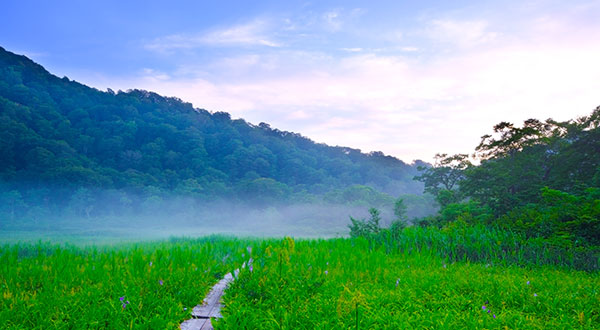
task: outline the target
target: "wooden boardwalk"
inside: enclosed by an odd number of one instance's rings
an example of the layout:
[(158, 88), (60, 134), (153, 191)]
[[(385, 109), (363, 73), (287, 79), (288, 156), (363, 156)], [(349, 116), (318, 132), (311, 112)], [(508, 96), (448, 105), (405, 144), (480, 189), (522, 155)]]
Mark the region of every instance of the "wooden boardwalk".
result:
[(212, 288), (208, 294), (204, 299), (202, 304), (194, 307), (192, 313), (193, 318), (185, 321), (180, 326), (181, 330), (212, 330), (211, 318), (218, 318), (222, 317), (220, 311), (222, 306), (221, 301), (221, 297), (227, 287), (234, 279), (232, 274), (228, 273), (216, 284)]

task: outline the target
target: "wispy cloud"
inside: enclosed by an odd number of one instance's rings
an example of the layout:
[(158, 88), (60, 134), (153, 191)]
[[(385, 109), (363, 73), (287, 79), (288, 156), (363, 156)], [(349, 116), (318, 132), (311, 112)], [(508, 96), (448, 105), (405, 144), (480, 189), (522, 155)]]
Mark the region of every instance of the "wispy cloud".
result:
[(255, 46), (278, 47), (282, 46), (279, 42), (275, 41), (270, 32), (269, 25), (265, 20), (255, 20), (248, 23), (210, 31), (198, 34), (191, 35), (183, 34), (177, 34), (164, 37), (158, 38), (144, 45), (148, 49), (161, 52), (167, 52), (179, 49), (191, 49), (210, 46), (212, 47), (217, 46), (229, 47), (240, 46)]
[[(187, 66), (179, 72), (151, 72), (135, 81), (129, 81), (125, 87), (135, 86), (182, 98), (203, 108), (226, 111), (255, 123), (265, 121), (281, 129), (297, 131), (320, 142), (357, 147), (366, 151), (380, 150), (408, 161), (415, 159), (430, 159), (436, 152), (461, 153), (472, 151), (480, 136), (488, 132), (495, 123), (506, 120), (518, 122), (531, 117), (566, 119), (587, 113), (600, 103), (597, 93), (600, 68), (596, 63), (600, 55), (600, 45), (589, 42), (600, 37), (599, 23), (593, 21), (585, 26), (575, 24), (581, 20), (574, 14), (535, 13), (506, 26), (502, 17), (473, 15), (461, 18), (445, 15), (420, 20), (418, 26), (389, 29), (398, 32), (382, 44), (373, 43), (369, 40), (348, 38), (327, 49), (295, 49), (292, 41), (272, 32), (287, 25), (289, 33), (319, 33), (342, 34), (323, 24), (324, 20), (340, 21), (339, 29), (345, 29), (350, 23), (345, 21), (341, 11), (322, 11), (314, 25), (302, 25), (293, 19), (283, 20), (279, 27), (256, 20), (252, 24), (211, 31), (198, 37), (197, 44), (219, 46), (221, 41), (228, 45), (258, 45), (264, 47), (248, 49), (243, 47), (228, 56), (203, 63), (198, 70)], [(269, 47), (260, 40), (283, 40), (287, 47)]]
[(272, 37), (268, 35), (268, 24), (264, 21), (260, 20), (256, 20), (246, 24), (235, 26), (220, 30), (213, 31), (203, 36), (202, 39), (205, 43), (216, 45), (259, 45), (273, 47), (280, 47), (279, 43), (272, 40)]
[(482, 44), (494, 41), (499, 35), (499, 33), (491, 30), (488, 22), (484, 20), (463, 20), (437, 19), (428, 23), (428, 25), (423, 34), (437, 42), (450, 44), (462, 47), (467, 47), (478, 46)]
[(363, 48), (357, 47), (353, 47), (349, 48), (342, 48), (341, 50), (352, 53), (362, 52), (363, 50)]
[(354, 21), (358, 18), (364, 15), (367, 11), (362, 8), (355, 8), (348, 10), (341, 8), (330, 10), (325, 12), (322, 16), (324, 23), (325, 29), (331, 32), (338, 32), (343, 30)]
[(334, 10), (332, 11), (326, 12), (323, 16), (325, 22), (328, 28), (332, 30), (333, 31), (338, 31), (340, 30), (342, 26), (342, 22), (340, 18), (340, 14), (338, 10)]

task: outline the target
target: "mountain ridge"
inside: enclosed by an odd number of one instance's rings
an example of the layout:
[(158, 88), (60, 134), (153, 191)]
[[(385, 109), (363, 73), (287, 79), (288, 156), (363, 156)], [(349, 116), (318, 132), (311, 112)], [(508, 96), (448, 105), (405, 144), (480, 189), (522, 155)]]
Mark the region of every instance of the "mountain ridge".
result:
[(265, 205), (281, 201), (305, 201), (324, 200), (337, 203), (362, 202), (371, 205), (389, 204), (391, 199), (404, 194), (422, 194), (422, 183), (413, 180), (419, 165), (428, 165), (420, 161), (410, 164), (379, 152), (362, 153), (359, 149), (317, 143), (298, 133), (278, 130), (265, 123), (254, 125), (242, 119), (234, 119), (226, 112), (212, 112), (198, 108), (175, 97), (165, 97), (153, 92), (138, 89), (114, 92), (109, 89), (105, 92), (71, 80), (67, 77), (59, 78), (25, 56), (14, 54), (0, 47), (0, 182), (6, 192), (17, 190), (24, 197), (30, 189), (49, 189), (60, 193), (47, 193), (41, 200), (71, 200), (79, 188), (128, 191), (144, 196), (145, 201), (153, 196), (178, 195), (204, 200), (219, 198), (246, 200)]

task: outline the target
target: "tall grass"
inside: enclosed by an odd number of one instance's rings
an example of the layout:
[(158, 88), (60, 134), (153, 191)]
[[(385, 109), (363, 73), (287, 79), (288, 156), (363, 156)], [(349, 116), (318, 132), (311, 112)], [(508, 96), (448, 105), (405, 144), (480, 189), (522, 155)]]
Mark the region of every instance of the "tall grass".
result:
[(558, 251), (541, 241), (527, 240), (511, 232), (488, 228), (455, 226), (444, 229), (410, 227), (395, 234), (386, 231), (368, 238), (315, 240), (271, 239), (238, 239), (213, 236), (199, 239), (174, 238), (168, 241), (85, 247), (44, 243), (4, 245), (0, 249), (0, 324), (2, 329), (177, 329), (179, 324), (190, 316), (191, 308), (202, 301), (209, 289), (226, 273), (247, 264), (226, 294), (224, 319), (215, 322), (217, 329), (324, 329), (473, 328), (564, 329), (571, 328), (594, 329), (600, 322), (600, 279), (597, 253), (588, 259), (567, 248)]
[(196, 240), (183, 239), (166, 242), (155, 242), (84, 248), (66, 245), (55, 245), (46, 243), (7, 245), (0, 248), (0, 322), (2, 329), (77, 329), (81, 328), (102, 329), (177, 329), (180, 322), (190, 317), (191, 308), (200, 302), (213, 284), (225, 274), (241, 264), (247, 243), (242, 240), (210, 237)]
[(526, 239), (522, 235), (506, 230), (478, 225), (462, 225), (458, 224), (441, 230), (433, 227), (409, 227), (396, 234), (386, 230), (378, 234), (367, 236), (372, 248), (384, 248), (389, 252), (409, 252), (416, 251), (420, 253), (438, 256), (452, 262), (458, 261), (487, 263), (495, 265), (507, 265), (536, 266), (549, 265), (572, 269), (591, 271), (600, 271), (600, 249), (596, 247), (580, 248), (559, 246), (553, 245), (542, 239)]
[[(294, 241), (290, 239), (266, 242), (253, 251), (254, 267), (244, 269), (226, 293), (225, 300), (224, 318), (216, 323), (216, 329), (506, 329), (596, 329), (600, 321), (600, 274), (561, 269), (549, 265), (537, 267), (501, 266), (494, 264), (459, 262), (453, 263), (438, 255), (445, 250), (444, 244), (451, 244), (447, 234), (417, 228), (407, 231), (401, 241), (405, 245), (393, 245), (398, 250), (390, 251), (382, 245), (377, 246), (365, 239), (346, 239)], [(479, 255), (492, 251), (485, 241), (468, 246), (474, 250), (480, 246)]]

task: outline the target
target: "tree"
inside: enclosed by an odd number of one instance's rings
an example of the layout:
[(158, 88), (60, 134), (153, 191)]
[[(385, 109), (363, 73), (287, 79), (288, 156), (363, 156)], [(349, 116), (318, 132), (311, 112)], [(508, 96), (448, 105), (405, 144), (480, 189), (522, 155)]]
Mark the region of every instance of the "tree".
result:
[(0, 200), (5, 207), (5, 210), (8, 214), (10, 221), (14, 221), (17, 214), (18, 214), (28, 205), (24, 201), (22, 195), (19, 191), (15, 190), (12, 190), (5, 192), (0, 195)]
[(398, 198), (395, 202), (393, 212), (394, 210), (395, 219), (391, 223), (389, 229), (392, 234), (396, 236), (406, 227), (406, 219), (407, 207), (404, 203), (404, 201), (402, 198)]
[(464, 179), (465, 170), (472, 166), (467, 154), (458, 154), (450, 156), (446, 154), (436, 154), (434, 166), (428, 167), (419, 166), (417, 170), (421, 171), (421, 175), (414, 177), (414, 180), (423, 182), (425, 186), (424, 191), (430, 193), (435, 196), (437, 201), (443, 207), (449, 203), (461, 201), (462, 197), (458, 191), (459, 182)]
[(95, 200), (90, 190), (85, 188), (78, 188), (75, 192), (71, 197), (69, 205), (73, 213), (80, 216), (85, 215), (85, 217), (89, 219), (92, 211), (94, 208), (94, 204), (93, 204)]
[(400, 198), (395, 201), (394, 206), (394, 214), (396, 218), (394, 219), (397, 220), (404, 221), (406, 218), (407, 207), (404, 203), (404, 199)]
[(354, 238), (359, 237), (364, 237), (369, 238), (374, 235), (378, 234), (382, 229), (380, 225), (381, 218), (380, 211), (374, 207), (369, 209), (370, 216), (369, 220), (361, 219), (356, 219), (350, 216), (351, 224), (348, 226), (350, 230), (350, 236)]

